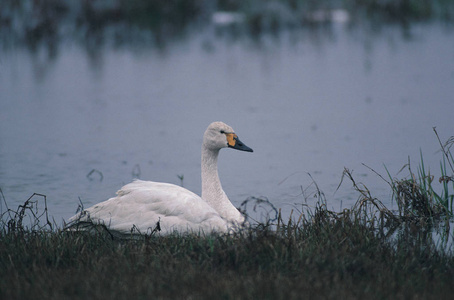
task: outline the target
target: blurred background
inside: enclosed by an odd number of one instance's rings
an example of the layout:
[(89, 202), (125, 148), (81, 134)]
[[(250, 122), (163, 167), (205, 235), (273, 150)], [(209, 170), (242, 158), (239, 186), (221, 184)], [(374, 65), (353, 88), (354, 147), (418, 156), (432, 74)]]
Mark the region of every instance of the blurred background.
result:
[(121, 186), (136, 178), (180, 184), (200, 195), (200, 149), (204, 130), (213, 121), (223, 121), (232, 126), (245, 144), (254, 149), (254, 154), (225, 149), (220, 155), (219, 170), (224, 189), (236, 207), (249, 197), (266, 197), (286, 215), (301, 204), (314, 202), (315, 181), (327, 197), (329, 209), (339, 210), (352, 207), (358, 196), (346, 178), (339, 187), (344, 167), (352, 170), (356, 181), (364, 183), (374, 196), (393, 208), (391, 189), (387, 183), (362, 164), (369, 166), (387, 178), (386, 167), (392, 176), (408, 177), (408, 171), (398, 172), (410, 160), (414, 170), (421, 162), (421, 153), (431, 174), (440, 175), (440, 149), (433, 126), (444, 141), (454, 134), (454, 2), (443, 0), (340, 0), (336, 1), (292, 0), (273, 1), (143, 0), (46, 0), (0, 0), (0, 166), (1, 210), (14, 209), (34, 193), (46, 194), (49, 212), (58, 223), (74, 214), (80, 201), (87, 207), (112, 197)]

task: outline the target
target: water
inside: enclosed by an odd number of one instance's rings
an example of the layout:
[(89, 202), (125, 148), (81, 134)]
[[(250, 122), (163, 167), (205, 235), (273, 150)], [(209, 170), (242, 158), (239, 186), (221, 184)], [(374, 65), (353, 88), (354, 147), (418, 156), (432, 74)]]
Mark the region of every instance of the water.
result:
[[(123, 185), (138, 176), (142, 179), (181, 184), (179, 176), (183, 175), (183, 186), (200, 194), (200, 148), (204, 130), (210, 122), (220, 120), (232, 126), (243, 142), (255, 150), (253, 154), (230, 150), (222, 151), (219, 164), (221, 180), (228, 195), (237, 206), (249, 196), (264, 196), (287, 213), (297, 203), (303, 203), (307, 196), (311, 202), (314, 188), (310, 174), (327, 196), (329, 207), (338, 210), (352, 205), (358, 197), (346, 179), (337, 191), (344, 166), (350, 169), (358, 182), (363, 182), (375, 196), (391, 207), (391, 191), (385, 182), (365, 167), (363, 162), (385, 176), (384, 163), (394, 176), (410, 157), (415, 171), (421, 150), (432, 173), (439, 174), (439, 146), (432, 127), (436, 126), (441, 137), (446, 139), (453, 134), (454, 88), (454, 41), (452, 29), (437, 23), (415, 25), (404, 31), (399, 26), (389, 25), (372, 32), (340, 23), (324, 28), (294, 30), (257, 37), (237, 36), (210, 27), (194, 31), (161, 47), (150, 45), (127, 47), (106, 46), (96, 50), (71, 42), (61, 43), (57, 53), (42, 48), (32, 51), (24, 47), (2, 50), (0, 61), (0, 185), (10, 208), (15, 208), (35, 192), (46, 195), (51, 215), (58, 221), (74, 214), (80, 198), (86, 207), (109, 198)], [(94, 169), (102, 173), (102, 181), (98, 172), (86, 177)]]

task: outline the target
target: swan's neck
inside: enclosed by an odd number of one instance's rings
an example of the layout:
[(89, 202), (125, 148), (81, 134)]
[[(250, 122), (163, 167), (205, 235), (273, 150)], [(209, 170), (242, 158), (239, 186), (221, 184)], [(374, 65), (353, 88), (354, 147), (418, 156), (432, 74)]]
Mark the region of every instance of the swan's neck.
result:
[(239, 212), (232, 204), (223, 190), (221, 185), (218, 173), (217, 163), (219, 152), (219, 150), (212, 150), (202, 147), (201, 169), (202, 181), (202, 198), (221, 215), (222, 218), (231, 221), (242, 222), (243, 218)]
[(224, 197), (226, 198), (225, 192), (223, 190), (219, 178), (217, 165), (219, 150), (209, 150), (204, 147), (202, 149), (201, 167), (202, 185), (202, 198), (210, 204), (214, 208), (218, 210), (216, 206)]

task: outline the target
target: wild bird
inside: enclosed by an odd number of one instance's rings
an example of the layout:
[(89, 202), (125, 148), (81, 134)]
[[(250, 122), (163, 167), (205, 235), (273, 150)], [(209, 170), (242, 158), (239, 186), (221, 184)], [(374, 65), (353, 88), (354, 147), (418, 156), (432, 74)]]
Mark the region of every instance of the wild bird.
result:
[(245, 222), (245, 218), (233, 205), (222, 188), (218, 173), (217, 161), (220, 149), (229, 148), (250, 152), (254, 151), (241, 142), (230, 126), (221, 122), (214, 122), (209, 125), (204, 134), (201, 153), (201, 163), (202, 193), (201, 197), (190, 191), (174, 184), (137, 180), (124, 186), (118, 191), (116, 196), (82, 211), (70, 218), (66, 228), (70, 230), (87, 230), (95, 225), (105, 226), (108, 230), (122, 234), (137, 233), (148, 233), (158, 231), (162, 234), (195, 232), (209, 233), (213, 231), (222, 232), (228, 232), (240, 226)]

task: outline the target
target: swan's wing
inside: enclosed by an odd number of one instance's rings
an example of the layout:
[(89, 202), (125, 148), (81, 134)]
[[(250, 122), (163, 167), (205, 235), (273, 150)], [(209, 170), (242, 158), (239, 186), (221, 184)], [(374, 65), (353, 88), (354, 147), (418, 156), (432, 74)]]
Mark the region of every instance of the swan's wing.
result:
[(199, 232), (200, 231), (209, 232), (213, 230), (222, 231), (227, 231), (227, 222), (221, 218), (217, 212), (197, 195), (186, 189), (172, 184), (137, 180), (127, 185), (117, 192), (117, 196), (87, 209), (68, 220), (73, 224), (82, 223), (104, 224), (108, 229), (129, 233), (133, 227), (144, 234), (155, 229), (158, 222), (162, 234), (167, 234), (176, 231), (182, 232), (191, 231)]

